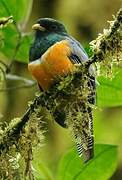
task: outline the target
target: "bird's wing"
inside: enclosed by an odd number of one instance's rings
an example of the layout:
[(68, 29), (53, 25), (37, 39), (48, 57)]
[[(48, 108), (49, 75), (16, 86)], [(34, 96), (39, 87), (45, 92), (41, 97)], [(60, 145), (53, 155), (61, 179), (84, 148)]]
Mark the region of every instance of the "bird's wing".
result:
[(72, 63), (77, 64), (87, 61), (88, 61), (88, 57), (84, 49), (80, 44), (80, 43), (71, 37), (67, 37), (67, 40), (71, 50), (71, 53), (69, 57), (72, 62)]

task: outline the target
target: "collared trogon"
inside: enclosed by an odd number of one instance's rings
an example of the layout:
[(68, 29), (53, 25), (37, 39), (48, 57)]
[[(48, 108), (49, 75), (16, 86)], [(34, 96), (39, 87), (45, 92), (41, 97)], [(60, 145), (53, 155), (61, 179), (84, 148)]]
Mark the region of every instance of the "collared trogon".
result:
[[(63, 24), (56, 20), (49, 18), (40, 18), (32, 27), (32, 29), (36, 31), (35, 34), (35, 38), (33, 43), (31, 46), (29, 56), (29, 61), (28, 68), (31, 73), (38, 83), (40, 88), (44, 91), (48, 91), (56, 77), (57, 76), (62, 76), (67, 73), (72, 71), (75, 64), (79, 64), (83, 62), (88, 61), (88, 57), (85, 51), (79, 42), (69, 35)], [(89, 126), (91, 134), (91, 137), (87, 140), (88, 142), (88, 146), (86, 150), (84, 151), (82, 144), (83, 143), (77, 143), (77, 147), (80, 156), (83, 152), (85, 155), (85, 161), (87, 161), (93, 157), (93, 146), (94, 142), (93, 137), (92, 113), (90, 108), (89, 107), (90, 118), (88, 126)], [(66, 127), (65, 119), (65, 115), (63, 115), (59, 113), (59, 117), (56, 120), (57, 123), (63, 127)], [(95, 89), (95, 79), (91, 73), (91, 78), (89, 81), (94, 91)], [(94, 96), (90, 98), (90, 103), (94, 104)], [(91, 71), (93, 70), (88, 70)]]

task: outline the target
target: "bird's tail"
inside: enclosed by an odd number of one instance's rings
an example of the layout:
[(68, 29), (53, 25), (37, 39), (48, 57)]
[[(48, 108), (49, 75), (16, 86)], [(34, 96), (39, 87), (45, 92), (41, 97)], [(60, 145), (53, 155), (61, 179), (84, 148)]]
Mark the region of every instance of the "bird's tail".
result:
[(86, 162), (93, 158), (94, 154), (93, 143), (93, 139), (92, 142), (90, 139), (89, 141), (89, 146), (87, 150), (83, 148), (83, 145), (79, 143), (76, 143), (77, 150), (80, 158), (82, 155), (83, 157), (84, 162)]
[(84, 163), (85, 162), (86, 162), (93, 158), (94, 154), (94, 144), (93, 129), (93, 123), (92, 112), (90, 107), (88, 107), (87, 112), (87, 116), (82, 117), (82, 131), (79, 135), (79, 133), (75, 134), (76, 145), (79, 156), (83, 156)]

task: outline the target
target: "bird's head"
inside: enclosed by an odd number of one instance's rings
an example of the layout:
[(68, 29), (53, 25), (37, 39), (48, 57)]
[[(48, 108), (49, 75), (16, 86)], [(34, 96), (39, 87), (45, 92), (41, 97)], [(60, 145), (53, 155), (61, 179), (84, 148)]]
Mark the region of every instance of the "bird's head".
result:
[(33, 31), (34, 29), (38, 35), (47, 35), (52, 33), (53, 34), (67, 34), (67, 32), (63, 24), (60, 22), (51, 18), (40, 18), (42, 19), (38, 19), (36, 23), (36, 25), (35, 23), (32, 27)]
[(32, 28), (35, 32), (35, 36), (33, 44), (31, 46), (29, 56), (30, 61), (34, 61), (34, 60), (39, 58), (45, 53), (47, 49), (57, 42), (61, 41), (61, 40), (65, 39), (65, 36), (68, 36), (67, 32), (63, 24), (60, 22), (51, 18), (40, 18), (42, 19), (38, 19), (34, 25), (33, 24)]

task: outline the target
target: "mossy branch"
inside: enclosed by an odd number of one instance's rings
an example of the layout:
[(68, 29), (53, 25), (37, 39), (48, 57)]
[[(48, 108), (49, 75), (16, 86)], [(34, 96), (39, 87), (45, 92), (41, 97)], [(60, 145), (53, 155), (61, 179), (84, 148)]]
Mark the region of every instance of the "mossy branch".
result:
[(116, 58), (118, 61), (118, 59), (122, 60), (121, 58), (122, 58), (122, 8), (120, 8), (120, 9), (117, 13), (116, 17), (113, 18), (116, 18), (112, 21), (110, 21), (110, 25), (109, 29), (104, 29), (103, 34), (100, 34), (97, 39), (91, 42), (91, 47), (93, 51), (93, 55), (90, 60), (86, 63), (86, 69), (92, 64), (97, 62), (99, 63), (107, 59), (107, 57), (111, 58), (111, 64), (112, 62), (113, 56), (115, 56), (120, 55), (121, 57)]
[[(53, 114), (57, 105), (60, 101), (61, 97), (67, 101), (68, 100), (72, 101), (72, 98), (70, 98), (72, 95), (76, 93), (78, 97), (78, 95), (75, 91), (75, 87), (79, 86), (79, 84), (83, 84), (83, 83), (80, 77), (83, 77), (83, 69), (82, 65), (77, 67), (76, 66), (76, 70), (68, 75), (64, 77), (59, 77), (55, 82), (55, 83), (49, 91), (45, 92), (40, 92), (39, 96), (37, 96), (31, 104), (30, 104), (28, 109), (21, 119), (17, 118), (17, 121), (13, 120), (3, 133), (0, 139), (0, 155), (3, 151), (7, 152), (8, 149), (9, 151), (9, 147), (16, 143), (21, 135), (22, 130), (24, 129), (25, 125), (29, 120), (32, 115), (38, 108), (45, 107), (51, 112), (51, 110)], [(54, 117), (55, 119), (55, 115), (53, 115)], [(71, 93), (72, 91), (73, 93), (73, 94)], [(72, 83), (72, 87), (71, 85)]]

